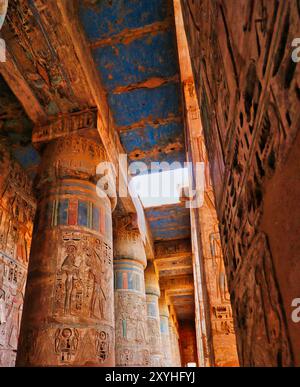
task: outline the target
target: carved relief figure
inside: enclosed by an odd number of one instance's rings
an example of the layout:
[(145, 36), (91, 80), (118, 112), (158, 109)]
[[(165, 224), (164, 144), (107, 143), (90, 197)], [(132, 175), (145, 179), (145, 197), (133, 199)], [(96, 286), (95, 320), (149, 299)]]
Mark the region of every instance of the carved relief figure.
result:
[(223, 259), (224, 258), (221, 258), (217, 261), (219, 261), (218, 276), (218, 291), (221, 302), (230, 302), (230, 296), (228, 290), (227, 281), (224, 264)]
[(57, 271), (54, 293), (54, 301), (53, 310), (55, 315), (69, 315), (110, 321), (112, 317), (108, 310), (107, 306), (109, 303), (108, 287), (112, 278), (109, 277), (109, 270), (111, 249), (109, 250), (103, 246), (104, 242), (93, 237), (77, 233), (71, 234), (66, 233), (61, 247), (61, 262), (57, 265), (61, 268)]
[(223, 258), (221, 245), (220, 236), (218, 232), (212, 232), (209, 236), (211, 251), (212, 259), (213, 257), (214, 266), (216, 273), (216, 285), (219, 299), (221, 303), (225, 302), (226, 303), (230, 302), (230, 296), (228, 291), (226, 275)]
[(158, 320), (148, 318), (148, 324), (147, 322), (148, 328), (148, 337), (150, 345), (153, 346), (159, 345), (160, 333), (160, 329)]
[(122, 338), (122, 340), (128, 341), (128, 325), (126, 309), (125, 298), (121, 296), (119, 296), (117, 300), (117, 308), (119, 316), (118, 322), (116, 328), (116, 335), (118, 338)]
[(93, 287), (91, 303), (90, 312), (91, 317), (104, 319), (105, 317), (104, 313), (106, 304), (105, 285), (106, 278), (105, 277), (105, 271), (102, 263), (100, 259), (92, 249), (88, 249), (86, 254), (87, 258), (86, 263), (89, 268), (89, 273), (93, 281)]
[(140, 309), (141, 305), (135, 305), (134, 308), (132, 318), (132, 320), (134, 320), (136, 325), (135, 332), (136, 332), (136, 336), (135, 340), (138, 342), (146, 342), (146, 332), (145, 321), (144, 321), (142, 312)]
[(0, 288), (0, 325), (5, 323), (6, 321), (5, 304), (5, 292), (4, 290)]
[(61, 273), (65, 273), (66, 277), (65, 282), (65, 293), (64, 308), (64, 312), (65, 314), (69, 314), (71, 310), (71, 303), (72, 293), (74, 285), (74, 280), (78, 278), (79, 270), (75, 263), (76, 261), (76, 250), (77, 252), (76, 246), (72, 245), (68, 245), (66, 249), (67, 254), (61, 267)]
[[(22, 311), (23, 301), (23, 292), (19, 289), (17, 289), (15, 294), (11, 294), (10, 304), (8, 309), (6, 326), (7, 334), (7, 340), (8, 345), (12, 348), (17, 348), (18, 342), (18, 336), (20, 327)], [(23, 285), (22, 288), (23, 291)]]
[(143, 298), (140, 296), (124, 293), (126, 294), (118, 294), (116, 309), (118, 311), (119, 317), (117, 327), (117, 337), (123, 341), (128, 342), (145, 343), (147, 339), (146, 330), (146, 313)]
[(145, 303), (146, 304), (145, 295), (128, 292), (122, 291), (124, 290), (115, 292), (115, 307), (117, 319), (116, 320), (116, 340), (117, 356), (116, 364), (119, 366), (129, 365), (134, 366), (140, 366), (144, 365), (144, 352), (147, 348), (147, 319)]

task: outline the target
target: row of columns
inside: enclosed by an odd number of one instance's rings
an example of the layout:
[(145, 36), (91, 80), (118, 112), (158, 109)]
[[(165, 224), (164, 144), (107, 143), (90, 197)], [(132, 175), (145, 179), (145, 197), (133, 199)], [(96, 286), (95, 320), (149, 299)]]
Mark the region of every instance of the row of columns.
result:
[(90, 139), (76, 135), (70, 135), (50, 142), (45, 148), (37, 179), (38, 201), (32, 244), (17, 357), (17, 366), (168, 366), (174, 365), (174, 353), (178, 352), (174, 337), (174, 326), (170, 326), (165, 294), (161, 297), (158, 279), (153, 262), (148, 262), (135, 218), (117, 213), (114, 217), (114, 231), (112, 224), (112, 212), (116, 205), (115, 199), (107, 196), (97, 183), (96, 165), (106, 161), (106, 154), (102, 145)]

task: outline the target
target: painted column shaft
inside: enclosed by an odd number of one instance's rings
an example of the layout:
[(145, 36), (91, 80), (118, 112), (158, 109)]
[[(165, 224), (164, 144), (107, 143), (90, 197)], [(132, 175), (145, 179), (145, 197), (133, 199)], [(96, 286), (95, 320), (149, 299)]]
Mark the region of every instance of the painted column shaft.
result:
[(149, 352), (147, 342), (147, 326), (146, 303), (144, 289), (144, 270), (143, 266), (130, 260), (126, 261), (115, 261), (114, 265), (115, 271), (115, 307), (116, 329), (116, 366), (149, 366)]
[(149, 352), (147, 342), (147, 320), (144, 271), (146, 264), (146, 258), (142, 241), (138, 229), (132, 225), (133, 220), (130, 216), (114, 217), (114, 265), (115, 287), (115, 313), (116, 335), (116, 365), (125, 367), (128, 366), (149, 366)]
[(166, 304), (165, 294), (166, 293), (162, 292), (159, 302), (160, 325), (161, 339), (162, 365), (165, 367), (171, 367), (172, 365), (172, 357), (170, 341), (169, 320), (169, 312), (167, 302)]
[(112, 234), (111, 202), (106, 195), (98, 196), (93, 180), (97, 164), (105, 159), (104, 149), (94, 142), (79, 136), (69, 136), (52, 142), (47, 145), (39, 173), (39, 188), (38, 215), (36, 221), (32, 246), (19, 345), (17, 364), (21, 366), (114, 366), (114, 321), (113, 288)]
[(158, 300), (160, 295), (160, 291), (158, 279), (154, 266), (153, 262), (148, 262), (147, 268), (145, 272), (146, 294), (147, 306), (147, 317), (148, 335), (150, 354), (150, 363), (152, 367), (162, 366), (162, 361), (161, 341), (160, 322), (159, 307)]
[(171, 321), (170, 323), (169, 321), (170, 339), (171, 337), (170, 343), (171, 341), (172, 358), (172, 362), (174, 367), (181, 367), (181, 363), (180, 352), (178, 337), (175, 326), (173, 321)]

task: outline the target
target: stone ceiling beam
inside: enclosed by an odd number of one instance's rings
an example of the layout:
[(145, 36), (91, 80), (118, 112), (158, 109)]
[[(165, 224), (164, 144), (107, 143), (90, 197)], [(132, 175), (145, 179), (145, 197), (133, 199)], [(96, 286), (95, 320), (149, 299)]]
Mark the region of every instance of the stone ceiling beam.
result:
[(192, 253), (191, 243), (190, 239), (178, 239), (180, 240), (170, 241), (156, 242), (155, 244), (155, 248), (156, 256), (157, 260), (164, 259), (174, 259), (174, 257), (186, 257), (191, 255)]
[(182, 121), (182, 117), (177, 115), (177, 116), (172, 117), (160, 118), (155, 118), (153, 121), (153, 118), (144, 118), (139, 121), (136, 122), (129, 125), (123, 126), (118, 126), (117, 130), (120, 133), (128, 132), (133, 131), (140, 128), (144, 128), (148, 125), (158, 128), (163, 125), (167, 125), (171, 123), (181, 123)]
[(43, 108), (40, 104), (33, 92), (14, 61), (8, 49), (6, 51), (6, 62), (0, 62), (0, 72), (8, 85), (20, 102), (29, 118), (35, 123), (41, 122), (45, 122), (47, 119), (47, 115)]
[(192, 256), (192, 252), (186, 252), (182, 251), (184, 252), (179, 252), (179, 253), (175, 255), (162, 257), (163, 256), (156, 256), (156, 261), (158, 264), (172, 262), (176, 260), (183, 260), (188, 258)]
[(181, 264), (175, 266), (174, 264), (173, 266), (171, 262), (170, 265), (166, 267), (164, 266), (162, 269), (158, 264), (157, 267), (159, 272), (162, 271), (168, 271), (175, 270), (179, 272), (182, 270), (186, 270), (191, 268), (192, 267), (191, 263)]
[[(176, 76), (168, 77), (155, 77), (149, 78), (145, 81), (139, 82), (140, 83), (135, 83), (124, 86), (120, 86), (116, 87), (113, 91), (113, 93), (122, 93), (135, 90), (141, 88), (148, 88), (150, 89), (159, 87), (169, 82), (178, 82), (179, 80), (178, 74), (174, 75)], [(151, 120), (147, 121), (151, 123)], [(165, 121), (167, 121), (166, 118)]]
[(186, 275), (182, 276), (178, 276), (171, 278), (161, 278), (160, 281), (160, 288), (168, 292), (169, 291), (173, 291), (190, 290), (188, 289), (193, 290), (194, 288), (194, 284), (193, 275)]
[(97, 109), (87, 109), (80, 112), (65, 114), (60, 115), (48, 124), (44, 125), (36, 125), (33, 130), (32, 137), (32, 142), (37, 146), (40, 144), (46, 143), (55, 139), (73, 134), (84, 135), (85, 137), (89, 137), (93, 138), (97, 142), (99, 142), (99, 137), (97, 129)]
[(191, 254), (188, 254), (184, 255), (179, 255), (175, 257), (161, 258), (155, 258), (155, 260), (157, 267), (159, 271), (164, 270), (177, 270), (182, 267), (191, 267), (193, 266), (192, 262), (192, 258)]
[(192, 295), (194, 294), (194, 290), (189, 288), (185, 289), (164, 289), (168, 297), (181, 296), (185, 296)]
[(98, 40), (94, 42), (90, 43), (90, 47), (92, 48), (108, 46), (119, 44), (127, 44), (146, 35), (150, 34), (153, 35), (163, 31), (169, 30), (172, 25), (172, 18), (170, 17), (163, 21), (157, 22), (144, 26), (138, 28), (126, 29), (118, 34), (114, 35), (114, 36), (103, 39)]

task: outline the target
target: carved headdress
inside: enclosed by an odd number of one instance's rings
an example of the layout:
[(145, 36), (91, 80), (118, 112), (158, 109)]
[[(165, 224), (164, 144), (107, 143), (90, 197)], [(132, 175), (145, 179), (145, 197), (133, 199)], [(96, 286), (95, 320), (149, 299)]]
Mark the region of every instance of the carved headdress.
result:
[(8, 4), (8, 0), (0, 0), (0, 31), (4, 22), (7, 11)]

